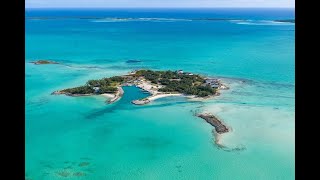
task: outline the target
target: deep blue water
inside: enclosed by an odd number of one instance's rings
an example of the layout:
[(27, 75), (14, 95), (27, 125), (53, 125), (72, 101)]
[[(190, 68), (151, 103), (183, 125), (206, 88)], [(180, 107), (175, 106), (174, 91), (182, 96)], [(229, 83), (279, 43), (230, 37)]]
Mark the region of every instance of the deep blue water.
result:
[(279, 8), (275, 9), (269, 8), (226, 8), (190, 9), (165, 9), (161, 8), (147, 9), (119, 9), (115, 8), (113, 9), (26, 9), (26, 17), (36, 17), (40, 16), (49, 17), (79, 17), (77, 16), (86, 17), (151, 17), (174, 18), (224, 18), (247, 19), (262, 19), (266, 20), (281, 19), (294, 19), (295, 15), (294, 9), (287, 8)]

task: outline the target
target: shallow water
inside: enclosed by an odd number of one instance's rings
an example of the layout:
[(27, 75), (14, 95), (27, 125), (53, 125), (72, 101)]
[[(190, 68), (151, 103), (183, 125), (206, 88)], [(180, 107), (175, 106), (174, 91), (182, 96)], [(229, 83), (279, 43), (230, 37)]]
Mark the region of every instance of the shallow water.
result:
[[(295, 127), (294, 38), (295, 29), (294, 24), (264, 24), (266, 20), (294, 18), (293, 10), (254, 10), (181, 10), (177, 11), (165, 10), (153, 12), (144, 10), (136, 11), (111, 10), (87, 11), (83, 10), (67, 11), (26, 10), (26, 17), (70, 16), (131, 17), (185, 18), (214, 17), (252, 19), (256, 21), (250, 25), (229, 21), (156, 21), (95, 22), (91, 19), (50, 19), (40, 20), (26, 19), (26, 177), (36, 179), (158, 179), (294, 179)], [(222, 95), (206, 101), (190, 101), (182, 97), (169, 97), (157, 100), (145, 106), (135, 106), (129, 101), (147, 96), (135, 87), (124, 87), (125, 93), (123, 98), (111, 105), (105, 103), (106, 99), (100, 96), (86, 97), (51, 96), (52, 91), (83, 84), (90, 79), (120, 75), (139, 68), (183, 70), (210, 76), (219, 76), (231, 89), (222, 91)], [(213, 128), (203, 120), (194, 116), (195, 112), (208, 111), (214, 113), (232, 128), (231, 132), (222, 136), (222, 142), (228, 149), (220, 149), (214, 145)], [(37, 59), (50, 59), (62, 63), (54, 65), (35, 65), (29, 62)], [(132, 63), (128, 60), (140, 60)]]

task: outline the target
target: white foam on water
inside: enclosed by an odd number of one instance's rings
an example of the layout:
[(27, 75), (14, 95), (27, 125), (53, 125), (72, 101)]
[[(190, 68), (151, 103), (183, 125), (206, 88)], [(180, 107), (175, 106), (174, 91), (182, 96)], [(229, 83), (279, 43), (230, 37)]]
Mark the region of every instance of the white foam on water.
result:
[(251, 20), (231, 20), (228, 22), (236, 23), (234, 24), (247, 25), (266, 25), (271, 26), (280, 25), (284, 25), (288, 26), (295, 25), (295, 23), (285, 22), (281, 22), (269, 20), (259, 20), (255, 21)]

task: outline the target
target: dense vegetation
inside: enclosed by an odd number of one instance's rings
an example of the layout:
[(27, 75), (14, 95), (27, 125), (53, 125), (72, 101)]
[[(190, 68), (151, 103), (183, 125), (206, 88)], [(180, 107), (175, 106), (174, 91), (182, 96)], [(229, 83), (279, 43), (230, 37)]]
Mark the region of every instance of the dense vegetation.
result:
[[(107, 93), (115, 93), (117, 90), (117, 86), (124, 81), (124, 78), (119, 76), (114, 76), (114, 77), (99, 79), (101, 80), (89, 80), (86, 84), (86, 85), (73, 88), (65, 89), (61, 91), (63, 92), (73, 94), (90, 94), (94, 93), (98, 94)], [(97, 91), (93, 88), (98, 88), (98, 90)]]
[(95, 90), (89, 86), (85, 85), (86, 86), (81, 86), (73, 88), (65, 89), (61, 91), (72, 94), (89, 94), (94, 93)]
[(158, 84), (165, 85), (165, 87), (159, 89), (159, 91), (166, 92), (177, 92), (189, 95), (196, 95), (202, 97), (212, 95), (216, 93), (216, 88), (212, 88), (211, 86), (203, 85), (205, 81), (206, 80), (202, 77), (198, 75), (189, 75), (189, 73), (179, 73), (171, 71), (158, 71), (144, 70), (140, 70), (136, 72), (135, 76), (144, 76), (145, 78), (153, 83)]
[(126, 76), (116, 76), (108, 78), (104, 78), (99, 80), (89, 80), (86, 85), (62, 90), (62, 92), (73, 94), (92, 94), (113, 93), (117, 92), (117, 86), (123, 83), (143, 77), (148, 80), (155, 84), (164, 85), (164, 87), (160, 88), (159, 91), (164, 92), (175, 92), (202, 97), (216, 94), (216, 88), (212, 88), (211, 86), (205, 85), (205, 80), (202, 76), (186, 73), (180, 73), (172, 71), (159, 71), (143, 70), (139, 70), (134, 74)]

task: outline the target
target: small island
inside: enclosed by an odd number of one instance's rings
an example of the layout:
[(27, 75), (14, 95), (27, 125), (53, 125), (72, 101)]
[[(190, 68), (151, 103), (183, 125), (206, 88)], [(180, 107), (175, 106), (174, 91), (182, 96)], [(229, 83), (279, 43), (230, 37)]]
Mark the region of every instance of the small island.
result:
[(279, 20), (273, 20), (276, 22), (282, 22), (291, 23), (295, 23), (295, 19), (281, 19)]
[(195, 115), (203, 119), (208, 123), (214, 127), (215, 129), (214, 135), (215, 137), (215, 142), (218, 146), (223, 147), (223, 146), (220, 142), (220, 135), (224, 133), (226, 133), (230, 131), (228, 127), (219, 119), (217, 117), (210, 113), (203, 113)]
[(135, 86), (150, 93), (150, 96), (145, 98), (132, 101), (133, 104), (138, 105), (142, 105), (147, 104), (156, 99), (171, 96), (186, 96), (192, 98), (209, 98), (219, 94), (218, 89), (229, 89), (221, 83), (219, 79), (204, 77), (200, 75), (187, 72), (183, 72), (183, 70), (169, 71), (136, 70), (129, 73), (129, 74), (121, 76), (115, 76), (107, 78), (103, 78), (98, 80), (89, 80), (85, 85), (77, 87), (65, 89), (53, 92), (54, 95), (63, 94), (70, 96), (79, 96), (102, 95), (111, 98), (107, 103), (112, 103), (120, 99), (124, 92), (123, 91), (122, 86)]
[(36, 65), (49, 64), (59, 64), (59, 63), (54, 61), (48, 60), (38, 60), (36, 61), (30, 62)]
[(125, 62), (127, 63), (138, 63), (143, 62), (141, 60), (131, 59), (130, 59)]
[[(100, 95), (108, 97), (110, 99), (106, 103), (113, 103), (120, 99), (124, 93), (122, 86), (135, 86), (151, 94), (148, 97), (132, 101), (131, 103), (137, 105), (144, 105), (149, 103), (156, 99), (171, 96), (184, 96), (193, 99), (207, 99), (219, 95), (219, 89), (228, 89), (228, 87), (222, 84), (219, 79), (206, 77), (196, 74), (182, 71), (184, 70), (169, 71), (136, 70), (122, 76), (116, 76), (94, 80), (89, 80), (85, 85), (56, 91), (51, 94), (58, 95), (62, 94), (70, 96), (83, 96)], [(215, 128), (214, 134), (215, 138), (215, 143), (220, 147), (224, 147), (220, 142), (220, 135), (230, 131), (228, 127), (220, 120), (210, 113), (203, 113), (195, 115), (205, 120), (209, 124)]]

